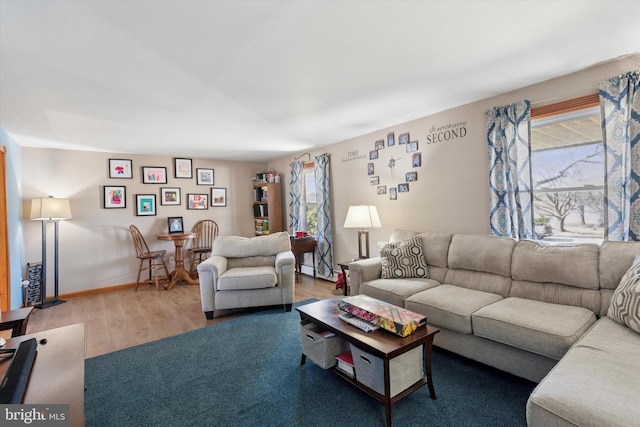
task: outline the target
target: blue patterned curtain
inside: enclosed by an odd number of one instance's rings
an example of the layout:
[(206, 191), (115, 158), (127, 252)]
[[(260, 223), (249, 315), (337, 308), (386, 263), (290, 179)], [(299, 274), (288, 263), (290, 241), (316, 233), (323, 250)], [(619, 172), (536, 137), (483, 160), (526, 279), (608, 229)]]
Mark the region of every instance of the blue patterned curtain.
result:
[(302, 175), (303, 167), (303, 162), (301, 161), (290, 163), (291, 175), (289, 189), (290, 187), (289, 220), (289, 230), (290, 234), (293, 234), (300, 229), (300, 216), (301, 202), (303, 187)]
[(491, 200), (490, 221), (491, 232), (495, 235), (521, 239), (526, 238), (532, 238), (533, 226), (533, 214), (532, 210), (533, 200), (530, 155), (530, 102), (525, 100), (521, 102), (507, 106), (495, 107), (487, 111), (487, 129), (489, 164), (490, 196)]
[(635, 71), (601, 81), (599, 90), (605, 151), (605, 240), (640, 240), (640, 75), (640, 71)]
[(318, 273), (326, 277), (332, 277), (334, 273), (333, 266), (333, 253), (332, 244), (331, 221), (330, 188), (330, 155), (325, 153), (316, 157), (314, 163), (314, 173), (316, 185), (317, 221), (318, 234), (317, 238), (318, 242), (317, 246), (318, 260)]

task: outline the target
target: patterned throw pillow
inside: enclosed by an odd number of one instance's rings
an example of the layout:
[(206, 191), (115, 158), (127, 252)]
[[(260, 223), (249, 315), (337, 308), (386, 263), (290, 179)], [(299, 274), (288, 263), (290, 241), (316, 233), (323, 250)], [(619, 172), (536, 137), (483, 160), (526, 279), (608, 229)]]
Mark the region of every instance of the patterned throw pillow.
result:
[(640, 257), (636, 256), (633, 264), (622, 278), (620, 283), (615, 290), (607, 313), (607, 316), (621, 324), (625, 325), (636, 332), (640, 333)]
[(385, 245), (380, 251), (382, 267), (382, 278), (429, 278), (428, 266), (424, 257), (422, 244), (424, 243), (420, 236), (415, 236), (410, 239)]

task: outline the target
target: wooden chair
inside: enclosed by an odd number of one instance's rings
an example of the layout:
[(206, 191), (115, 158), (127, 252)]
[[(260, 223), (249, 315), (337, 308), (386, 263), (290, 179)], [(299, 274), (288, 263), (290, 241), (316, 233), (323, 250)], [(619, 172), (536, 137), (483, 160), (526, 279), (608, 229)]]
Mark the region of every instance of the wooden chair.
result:
[[(137, 227), (132, 224), (129, 228), (136, 251), (137, 258), (140, 259), (140, 265), (136, 283), (136, 292), (139, 286), (141, 274), (145, 270), (149, 270), (149, 279), (146, 281), (149, 285), (155, 282), (156, 290), (159, 290), (159, 283), (160, 279), (158, 273), (158, 267), (164, 268), (166, 275), (166, 279), (169, 279), (170, 275), (164, 260), (165, 250), (151, 252), (144, 238)], [(148, 265), (144, 266), (147, 261)]]
[(198, 234), (191, 242), (191, 246), (188, 250), (191, 255), (191, 264), (189, 274), (193, 275), (197, 273), (196, 266), (206, 259), (207, 259), (211, 252), (213, 242), (218, 235), (219, 231), (218, 225), (214, 220), (200, 220), (192, 227), (191, 231)]

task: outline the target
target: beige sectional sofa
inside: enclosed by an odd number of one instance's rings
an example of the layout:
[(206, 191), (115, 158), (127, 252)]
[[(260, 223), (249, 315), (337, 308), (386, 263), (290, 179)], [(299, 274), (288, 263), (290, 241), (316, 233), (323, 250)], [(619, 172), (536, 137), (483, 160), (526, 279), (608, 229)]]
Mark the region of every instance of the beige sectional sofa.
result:
[(527, 422), (534, 426), (587, 425), (634, 425), (640, 420), (640, 406), (634, 404), (640, 394), (640, 335), (606, 316), (614, 290), (640, 250), (640, 242), (606, 242), (602, 244), (550, 245), (537, 242), (481, 235), (430, 233), (396, 230), (389, 242), (405, 242), (409, 239), (419, 242), (428, 267), (428, 277), (405, 277), (394, 272), (397, 278), (382, 278), (384, 256), (350, 263), (351, 294), (365, 294), (426, 315), (429, 322), (442, 330), (434, 340), (434, 345), (538, 383), (527, 404)]

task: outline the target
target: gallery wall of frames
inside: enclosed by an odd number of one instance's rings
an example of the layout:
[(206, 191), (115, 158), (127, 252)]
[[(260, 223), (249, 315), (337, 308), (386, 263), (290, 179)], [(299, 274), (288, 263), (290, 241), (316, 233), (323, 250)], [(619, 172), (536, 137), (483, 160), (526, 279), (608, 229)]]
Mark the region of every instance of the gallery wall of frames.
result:
[[(208, 168), (193, 168), (192, 158), (173, 158), (173, 171), (168, 171), (166, 167), (147, 165), (134, 165), (132, 159), (109, 158), (108, 163), (108, 178), (113, 181), (103, 187), (103, 209), (128, 209), (127, 200), (133, 200), (134, 204), (133, 209), (136, 216), (153, 216), (157, 215), (158, 202), (161, 206), (180, 206), (184, 204), (188, 210), (205, 210), (211, 207), (227, 207), (227, 188), (215, 186), (215, 170)], [(196, 184), (202, 187), (202, 191), (183, 194), (181, 186), (168, 186), (168, 173), (172, 173), (174, 179), (196, 180)], [(142, 184), (148, 185), (149, 191), (136, 194), (132, 197), (127, 194), (127, 186), (116, 184), (116, 180), (133, 180), (138, 178)]]

